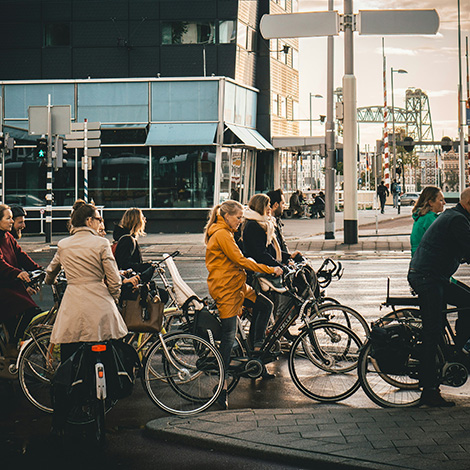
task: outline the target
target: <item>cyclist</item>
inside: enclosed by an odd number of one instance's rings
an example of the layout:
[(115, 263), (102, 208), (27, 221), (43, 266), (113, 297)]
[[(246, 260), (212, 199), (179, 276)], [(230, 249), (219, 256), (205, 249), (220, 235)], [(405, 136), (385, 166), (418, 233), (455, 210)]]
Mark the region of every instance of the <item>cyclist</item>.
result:
[(286, 204), (283, 191), (280, 189), (269, 191), (267, 194), (270, 200), (271, 210), (271, 214), (274, 218), (275, 224), (275, 232), (277, 240), (281, 249), (282, 257), (282, 261), (285, 265), (290, 259), (297, 259), (303, 255), (298, 250), (291, 254), (288, 249), (283, 233), (283, 227), (284, 225), (281, 219), (284, 209)]
[[(259, 306), (256, 302), (256, 292), (246, 284), (246, 274), (244, 269), (262, 273), (280, 275), (283, 270), (279, 267), (269, 267), (244, 257), (233, 237), (243, 218), (243, 207), (238, 201), (228, 200), (223, 203), (214, 207), (211, 212), (205, 230), (206, 255), (205, 259), (207, 268), (209, 273), (208, 280), (209, 293), (216, 302), (221, 320), (222, 328), (220, 351), (224, 362), (225, 370), (229, 369), (230, 357), (236, 334), (237, 316), (241, 314), (243, 304), (246, 298), (255, 303), (252, 320), (255, 324), (253, 342), (256, 350), (263, 338), (265, 331), (265, 317), (259, 313)], [(224, 408), (228, 408), (226, 386), (219, 395), (218, 402)]]
[[(77, 351), (82, 342), (97, 342), (124, 337), (128, 331), (116, 304), (120, 296), (121, 278), (108, 240), (100, 236), (98, 232), (102, 219), (96, 207), (91, 204), (82, 204), (73, 211), (71, 219), (71, 236), (59, 241), (57, 252), (47, 269), (46, 283), (52, 284), (62, 267), (65, 271), (68, 285), (61, 303), (52, 332), (51, 339), (52, 343), (61, 345), (61, 362), (63, 363)], [(65, 388), (53, 383), (53, 393), (54, 413), (51, 433), (55, 436), (63, 435), (69, 406)]]
[(119, 269), (124, 270), (131, 268), (136, 272), (141, 273), (151, 267), (151, 263), (144, 263), (138, 241), (138, 238), (145, 235), (146, 220), (140, 208), (131, 208), (126, 210), (117, 226), (116, 225), (113, 232), (114, 244), (114, 255)]
[[(458, 268), (462, 260), (470, 261), (470, 187), (462, 192), (459, 203), (454, 207), (443, 212), (430, 226), (424, 234), (419, 245), (412, 258), (408, 274), (408, 280), (412, 288), (419, 296), (423, 330), (423, 352), (421, 361), (420, 382), (422, 388), (421, 403), (430, 406), (453, 406), (454, 402), (445, 400), (441, 395), (439, 389), (439, 374), (437, 369), (436, 360), (438, 345), (442, 340), (443, 324), (443, 316), (442, 311), (447, 304), (465, 307), (470, 306), (470, 289), (462, 283), (453, 283), (451, 277)], [(459, 317), (456, 323), (456, 345), (461, 348), (470, 335), (470, 317), (469, 312), (459, 312)]]
[(25, 222), (25, 218), (27, 214), (25, 210), (21, 206), (13, 205), (12, 204), (11, 209), (13, 216), (13, 225), (11, 233), (16, 240), (21, 239), (22, 235), (22, 230), (24, 230), (26, 226)]
[(35, 315), (41, 311), (30, 295), (37, 293), (33, 288), (25, 286), (30, 280), (27, 270), (43, 269), (24, 252), (11, 233), (13, 225), (13, 213), (8, 205), (0, 204), (0, 297), (2, 304), (0, 311), (0, 322), (4, 323), (9, 335), (9, 350), (13, 353), (27, 326)]

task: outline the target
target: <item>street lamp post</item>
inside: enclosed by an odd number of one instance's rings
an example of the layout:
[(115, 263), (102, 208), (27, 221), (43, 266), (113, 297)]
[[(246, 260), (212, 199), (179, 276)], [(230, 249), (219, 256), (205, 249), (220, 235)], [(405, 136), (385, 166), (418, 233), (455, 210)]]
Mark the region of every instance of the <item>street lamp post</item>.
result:
[(313, 121), (312, 116), (313, 115), (312, 110), (312, 97), (315, 98), (323, 98), (323, 96), (319, 94), (315, 94), (309, 93), (309, 106), (310, 114), (309, 112), (310, 118), (310, 134), (308, 135), (312, 136), (313, 135), (312, 124)]
[(394, 102), (393, 73), (398, 73), (403, 74), (408, 73), (406, 70), (402, 69), (395, 70), (392, 66), (391, 71), (391, 84), (392, 106), (392, 122), (393, 144), (393, 166), (392, 170), (393, 172), (392, 177), (395, 178), (396, 176), (396, 163), (397, 165), (396, 156), (396, 146), (395, 123), (395, 119)]

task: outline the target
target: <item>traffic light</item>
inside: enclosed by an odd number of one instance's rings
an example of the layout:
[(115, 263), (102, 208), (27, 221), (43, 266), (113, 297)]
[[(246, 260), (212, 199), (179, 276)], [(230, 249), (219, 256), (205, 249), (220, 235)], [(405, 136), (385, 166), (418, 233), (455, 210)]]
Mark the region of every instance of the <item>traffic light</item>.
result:
[(4, 149), (5, 145), (5, 139), (3, 135), (1, 136), (0, 137), (0, 150)]
[(441, 141), (441, 147), (444, 152), (449, 152), (452, 148), (452, 140), (448, 137), (443, 137)]
[(399, 166), (397, 166), (396, 169), (396, 175), (400, 176), (402, 171), (401, 167)]
[(413, 152), (414, 148), (414, 142), (412, 137), (407, 136), (407, 137), (404, 138), (404, 148), (406, 152)]
[(64, 148), (64, 139), (61, 137), (56, 137), (55, 144), (55, 168), (63, 168), (64, 162), (64, 157), (67, 153), (67, 152)]
[(43, 138), (42, 138), (37, 141), (36, 148), (36, 157), (40, 159), (42, 158), (46, 158), (47, 156), (47, 139)]
[(326, 118), (326, 117), (327, 116), (323, 115), (318, 116), (320, 117), (320, 122), (323, 123), (325, 122)]

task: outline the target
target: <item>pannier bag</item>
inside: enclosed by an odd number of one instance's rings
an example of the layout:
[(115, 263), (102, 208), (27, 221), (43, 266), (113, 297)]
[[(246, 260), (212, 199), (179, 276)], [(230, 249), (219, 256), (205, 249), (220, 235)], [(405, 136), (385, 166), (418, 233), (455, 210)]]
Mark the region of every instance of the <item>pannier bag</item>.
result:
[(221, 336), (221, 324), (220, 319), (211, 313), (205, 306), (203, 308), (194, 312), (194, 316), (193, 329), (192, 333), (200, 337), (213, 344), (215, 340), (220, 340)]
[(397, 375), (406, 374), (408, 369), (408, 362), (411, 355), (414, 334), (410, 326), (403, 324), (394, 324), (383, 327), (373, 325), (370, 333), (371, 349), (371, 355), (377, 362), (381, 372), (389, 374), (395, 374)]

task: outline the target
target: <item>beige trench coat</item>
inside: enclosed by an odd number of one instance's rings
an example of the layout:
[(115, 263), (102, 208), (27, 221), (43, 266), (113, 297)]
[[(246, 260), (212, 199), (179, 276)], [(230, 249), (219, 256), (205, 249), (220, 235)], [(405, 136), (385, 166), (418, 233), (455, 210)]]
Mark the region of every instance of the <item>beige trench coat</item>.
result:
[(56, 344), (61, 343), (96, 341), (121, 338), (127, 334), (126, 326), (116, 304), (120, 294), (121, 278), (108, 240), (98, 235), (96, 231), (88, 227), (78, 227), (72, 232), (72, 236), (61, 240), (58, 244), (58, 251), (47, 268), (45, 283), (52, 285), (62, 266), (67, 278), (67, 287), (52, 331), (51, 342)]

